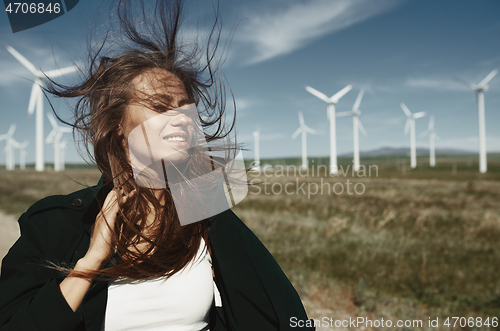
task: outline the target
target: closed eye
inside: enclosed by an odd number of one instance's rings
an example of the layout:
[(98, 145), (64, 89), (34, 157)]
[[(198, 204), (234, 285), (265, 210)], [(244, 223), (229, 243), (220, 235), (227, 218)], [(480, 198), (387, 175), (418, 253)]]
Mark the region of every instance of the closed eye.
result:
[(153, 105), (153, 109), (158, 112), (164, 112), (170, 109), (164, 105), (160, 104), (156, 104), (158, 105)]

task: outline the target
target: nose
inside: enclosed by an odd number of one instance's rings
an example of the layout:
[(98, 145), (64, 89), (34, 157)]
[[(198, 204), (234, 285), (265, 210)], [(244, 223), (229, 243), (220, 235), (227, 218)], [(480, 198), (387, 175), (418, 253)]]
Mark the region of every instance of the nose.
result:
[(186, 114), (181, 112), (181, 113), (174, 115), (172, 119), (171, 120), (171, 125), (174, 126), (185, 126), (189, 125), (192, 121), (191, 117), (190, 117)]

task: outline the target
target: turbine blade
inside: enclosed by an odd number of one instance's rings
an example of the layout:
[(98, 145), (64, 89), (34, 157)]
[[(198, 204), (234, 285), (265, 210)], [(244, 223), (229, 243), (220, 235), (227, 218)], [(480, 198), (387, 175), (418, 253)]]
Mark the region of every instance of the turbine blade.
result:
[(499, 72), (497, 71), (499, 70), (495, 69), (487, 75), (478, 85), (478, 86), (483, 87)]
[(414, 119), (416, 119), (426, 116), (426, 112), (420, 112), (418, 113), (417, 113), (413, 115)]
[(430, 131), (428, 130), (425, 131), (419, 134), (419, 138), (421, 138), (428, 135)]
[(353, 113), (352, 111), (347, 111), (343, 112), (338, 112), (336, 113), (336, 117), (350, 116), (354, 114)]
[(57, 133), (58, 132), (54, 129), (53, 129), (46, 138), (45, 141), (46, 144), (52, 143), (53, 142), (55, 137)]
[(66, 68), (51, 70), (43, 73), (45, 73), (48, 77), (53, 78), (57, 77), (74, 72), (78, 70), (79, 69), (75, 66), (70, 66), (72, 67), (66, 67)]
[(13, 137), (12, 136), (14, 133), (16, 129), (17, 125), (14, 123), (12, 124), (11, 124), (8, 131), (6, 135), (9, 137)]
[(364, 89), (362, 88), (359, 93), (356, 100), (354, 105), (353, 108), (353, 112), (354, 112), (358, 110), (364, 93)]
[(317, 131), (306, 126), (305, 125), (304, 130), (307, 132), (313, 134), (317, 134)]
[(363, 135), (366, 136), (367, 134), (367, 133), (364, 127), (359, 119), (358, 120), (358, 128)]
[(291, 139), (295, 139), (302, 131), (302, 127), (299, 127), (294, 133), (291, 137)]
[(59, 127), (59, 130), (58, 131), (62, 133), (71, 133), (72, 131), (73, 130), (67, 127)]
[(25, 148), (29, 145), (29, 141), (27, 140), (26, 140), (21, 144), (20, 148), (24, 149)]
[(434, 137), (438, 139), (439, 140), (441, 140), (441, 138), (435, 133), (434, 132)]
[(320, 99), (328, 103), (330, 102), (330, 99), (324, 94), (309, 86), (305, 86), (306, 91), (307, 91), (315, 96)]
[(54, 129), (54, 130), (58, 131), (60, 129), (55, 118), (54, 117), (51, 113), (47, 113), (47, 116), (50, 122)]
[(458, 77), (454, 76), (453, 79), (457, 82), (473, 90), (477, 89), (476, 88), (476, 86)]
[(402, 101), (400, 104), (400, 105), (402, 109), (409, 118), (412, 115), (410, 111), (407, 107)]
[(408, 118), (406, 122), (405, 127), (404, 133), (407, 134), (408, 134), (410, 127), (411, 118)]
[(301, 111), (299, 111), (298, 114), (299, 118), (299, 122), (301, 126), (305, 124), (303, 115)]
[(60, 141), (61, 138), (64, 132), (63, 132), (59, 130), (56, 132), (56, 136), (59, 141)]
[(434, 116), (433, 114), (430, 118), (429, 125), (428, 130), (429, 128), (429, 131), (433, 130), (434, 126)]
[(39, 70), (35, 69), (37, 68), (23, 56), (19, 53), (12, 47), (8, 45), (4, 45), (9, 53), (10, 53), (25, 67), (34, 75), (38, 77), (40, 74)]
[(353, 87), (351, 84), (349, 85), (348, 85), (341, 90), (335, 94), (330, 98), (331, 102), (336, 103), (340, 100), (339, 99), (349, 92)]
[(10, 142), (13, 146), (13, 147), (17, 148), (21, 148), (21, 144), (14, 139), (11, 139)]
[(30, 97), (28, 108), (28, 114), (29, 116), (33, 115), (35, 108), (36, 108), (37, 100), (40, 96), (41, 90), (40, 86), (38, 84), (39, 80), (36, 80), (34, 84), (33, 85)]

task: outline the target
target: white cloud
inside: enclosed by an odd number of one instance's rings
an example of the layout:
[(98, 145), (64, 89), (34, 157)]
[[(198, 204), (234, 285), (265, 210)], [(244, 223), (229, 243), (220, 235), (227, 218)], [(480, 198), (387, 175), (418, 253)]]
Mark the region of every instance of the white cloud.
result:
[(390, 9), (402, 1), (398, 0), (312, 0), (308, 1), (295, 2), (284, 9), (267, 11), (262, 14), (262, 8), (256, 13), (248, 15), (248, 20), (244, 21), (242, 26), (235, 36), (235, 40), (248, 53), (251, 47), (250, 56), (247, 60), (247, 64), (253, 64), (286, 54), (303, 47), (324, 35), (333, 33), (346, 28)]
[(243, 111), (249, 109), (254, 103), (254, 101), (250, 99), (246, 98), (242, 98), (237, 97), (235, 100), (237, 107), (238, 112)]
[(424, 78), (408, 78), (404, 84), (409, 87), (416, 88), (425, 89), (429, 89), (445, 91), (468, 91), (468, 88), (455, 81), (450, 78), (446, 79)]

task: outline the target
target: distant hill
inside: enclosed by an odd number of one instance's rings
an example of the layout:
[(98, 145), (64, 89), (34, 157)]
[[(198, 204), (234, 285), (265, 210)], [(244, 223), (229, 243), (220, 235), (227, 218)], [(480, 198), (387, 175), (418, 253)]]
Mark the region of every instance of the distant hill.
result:
[[(397, 148), (391, 147), (382, 147), (377, 149), (366, 151), (360, 151), (360, 157), (370, 157), (377, 156), (409, 154), (411, 149), (408, 147), (401, 147)], [(477, 152), (470, 151), (466, 150), (455, 149), (449, 148), (444, 148), (442, 149), (436, 149), (436, 154), (443, 154), (462, 155), (477, 154)], [(428, 154), (430, 149), (425, 148), (417, 148), (416, 150), (417, 154)], [(351, 157), (353, 153), (344, 153), (346, 154), (339, 155), (339, 157)]]

